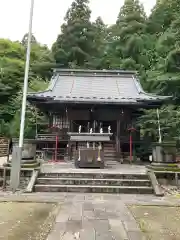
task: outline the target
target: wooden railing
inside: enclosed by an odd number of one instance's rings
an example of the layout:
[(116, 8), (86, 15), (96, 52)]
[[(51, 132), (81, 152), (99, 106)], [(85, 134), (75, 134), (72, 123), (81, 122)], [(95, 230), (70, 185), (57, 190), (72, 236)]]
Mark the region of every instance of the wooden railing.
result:
[(46, 133), (42, 134), (37, 134), (36, 137), (37, 140), (50, 141), (56, 141), (56, 137), (58, 137), (58, 140), (68, 140), (68, 136), (67, 134), (63, 134), (59, 133), (58, 134), (50, 133)]
[(38, 124), (37, 127), (36, 139), (38, 140), (49, 141), (55, 141), (57, 136), (59, 140), (68, 140), (68, 136), (67, 133), (68, 129), (67, 128), (63, 128), (61, 129), (57, 126), (58, 127), (52, 126), (54, 127), (50, 127), (49, 124), (45, 123), (41, 124)]

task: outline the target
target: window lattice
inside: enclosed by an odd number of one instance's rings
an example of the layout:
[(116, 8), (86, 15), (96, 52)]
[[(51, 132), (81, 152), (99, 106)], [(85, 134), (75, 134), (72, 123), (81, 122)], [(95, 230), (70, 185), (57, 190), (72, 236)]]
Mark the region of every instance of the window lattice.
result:
[(69, 128), (69, 122), (66, 116), (62, 116), (54, 115), (53, 118), (53, 126), (55, 126), (59, 128), (60, 129)]

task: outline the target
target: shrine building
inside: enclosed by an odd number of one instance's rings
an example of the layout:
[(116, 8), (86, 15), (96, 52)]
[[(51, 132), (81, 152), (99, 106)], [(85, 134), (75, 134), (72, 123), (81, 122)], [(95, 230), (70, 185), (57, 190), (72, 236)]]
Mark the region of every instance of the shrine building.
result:
[[(66, 157), (70, 160), (74, 158), (75, 151), (81, 146), (87, 143), (91, 145), (91, 140), (87, 139), (85, 133), (89, 133), (93, 134), (100, 133), (102, 134), (102, 138), (94, 141), (95, 147), (101, 142), (105, 154), (104, 158), (113, 161), (117, 161), (121, 158), (124, 159), (130, 155), (132, 150), (130, 147), (129, 137), (131, 129), (134, 129), (133, 138), (134, 143), (140, 141), (140, 132), (136, 125), (137, 116), (140, 114), (142, 109), (148, 109), (160, 107), (167, 98), (147, 93), (143, 90), (135, 71), (109, 70), (90, 70), (68, 69), (55, 69), (47, 90), (41, 92), (31, 93), (28, 94), (28, 101), (47, 116), (48, 124), (40, 127), (41, 123), (37, 123), (36, 139), (39, 144), (43, 144), (45, 150), (57, 148), (62, 159)], [(83, 136), (80, 140), (73, 138), (72, 133)], [(103, 133), (110, 133), (108, 142)]]

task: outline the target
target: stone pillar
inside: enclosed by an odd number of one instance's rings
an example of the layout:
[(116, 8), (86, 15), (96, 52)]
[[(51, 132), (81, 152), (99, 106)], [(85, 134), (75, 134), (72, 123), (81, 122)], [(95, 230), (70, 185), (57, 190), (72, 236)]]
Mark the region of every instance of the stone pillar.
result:
[(153, 149), (153, 162), (156, 163), (163, 163), (163, 151), (162, 146), (154, 146)]
[(13, 148), (12, 157), (11, 167), (10, 180), (10, 188), (13, 193), (15, 193), (19, 186), (20, 182), (20, 178), (21, 164), (21, 159), (22, 149), (20, 147), (16, 146)]

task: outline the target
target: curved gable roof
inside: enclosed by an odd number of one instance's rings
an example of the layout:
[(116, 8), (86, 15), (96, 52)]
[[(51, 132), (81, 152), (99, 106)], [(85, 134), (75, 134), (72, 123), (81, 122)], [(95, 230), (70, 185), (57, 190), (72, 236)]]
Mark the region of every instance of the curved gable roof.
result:
[(144, 92), (141, 85), (136, 76), (136, 72), (124, 71), (98, 70), (100, 71), (86, 70), (61, 70), (56, 69), (52, 78), (50, 82), (49, 87), (46, 91), (36, 93), (32, 93), (28, 94), (28, 99), (37, 98), (48, 98), (56, 101), (65, 102), (96, 103), (112, 103), (116, 104), (125, 103), (137, 103), (147, 101), (156, 101), (161, 100), (168, 97), (157, 96)]

